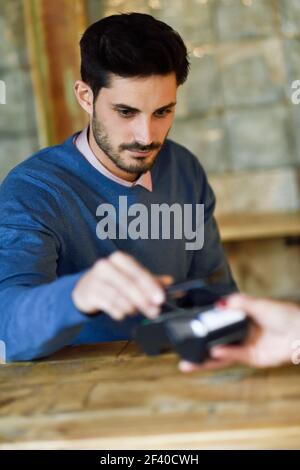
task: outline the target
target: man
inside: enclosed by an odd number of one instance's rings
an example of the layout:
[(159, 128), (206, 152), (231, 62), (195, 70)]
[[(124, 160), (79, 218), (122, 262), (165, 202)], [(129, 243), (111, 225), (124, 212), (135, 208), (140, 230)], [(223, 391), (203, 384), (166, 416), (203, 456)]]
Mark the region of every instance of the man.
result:
[(179, 364), (180, 371), (189, 372), (224, 367), (238, 363), (255, 367), (273, 367), (288, 363), (300, 364), (300, 306), (296, 304), (260, 298), (254, 298), (250, 296), (239, 294), (233, 294), (226, 299), (222, 299), (218, 304), (222, 308), (238, 309), (244, 311), (252, 321), (249, 337), (242, 345), (215, 346), (210, 352), (211, 358), (201, 365), (182, 361)]
[[(90, 26), (81, 39), (81, 80), (76, 81), (74, 89), (78, 101), (87, 114), (90, 123), (86, 129), (69, 137), (63, 144), (42, 150), (13, 169), (2, 184), (0, 193), (1, 253), (0, 301), (1, 309), (0, 339), (6, 343), (7, 360), (29, 360), (47, 355), (67, 345), (131, 338), (132, 329), (144, 316), (152, 318), (158, 315), (165, 300), (165, 288), (171, 281), (218, 276), (218, 284), (203, 294), (200, 301), (205, 302), (236, 290), (220, 241), (213, 215), (215, 199), (204, 172), (197, 159), (185, 148), (166, 139), (173, 121), (177, 89), (187, 78), (189, 65), (186, 48), (181, 38), (172, 28), (148, 15), (134, 13), (108, 16)], [(177, 236), (182, 223), (174, 212), (173, 236), (163, 236), (157, 218), (145, 226), (147, 211), (158, 205), (171, 208), (192, 207), (192, 217), (197, 216), (197, 207), (204, 207), (204, 246), (187, 250), (187, 234)], [(137, 224), (129, 227), (129, 218), (139, 211), (144, 216), (139, 219), (142, 233), (138, 236)]]

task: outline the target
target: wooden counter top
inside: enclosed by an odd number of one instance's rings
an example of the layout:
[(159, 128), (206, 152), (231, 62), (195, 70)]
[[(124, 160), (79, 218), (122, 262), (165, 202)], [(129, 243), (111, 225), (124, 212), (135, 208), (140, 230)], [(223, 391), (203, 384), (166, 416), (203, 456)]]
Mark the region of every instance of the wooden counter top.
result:
[(250, 214), (243, 214), (221, 215), (217, 217), (218, 224), (223, 242), (238, 241), (253, 239), (259, 239), (266, 238), (298, 236), (300, 235), (300, 212), (290, 212), (288, 213), (272, 213)]
[(145, 357), (134, 343), (117, 342), (67, 348), (46, 360), (24, 363), (5, 364), (0, 366), (0, 449), (131, 449), (272, 448), (300, 448), (300, 366), (289, 366), (278, 369), (255, 370), (247, 368), (235, 368), (185, 375), (177, 370), (177, 357), (172, 353), (154, 358)]

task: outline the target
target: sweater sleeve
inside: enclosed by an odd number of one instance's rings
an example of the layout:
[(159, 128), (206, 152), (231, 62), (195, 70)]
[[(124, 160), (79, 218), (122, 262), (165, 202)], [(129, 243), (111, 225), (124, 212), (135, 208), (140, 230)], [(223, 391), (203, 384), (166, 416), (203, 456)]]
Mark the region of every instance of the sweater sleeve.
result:
[(47, 184), (40, 179), (26, 173), (13, 170), (2, 184), (0, 190), (0, 257), (1, 261), (0, 278), (0, 339), (6, 344), (6, 361), (17, 361), (30, 360), (48, 355), (71, 343), (73, 338), (77, 336), (82, 326), (91, 319), (79, 311), (72, 302), (71, 293), (82, 272), (57, 278), (57, 262), (63, 243), (59, 234), (63, 221), (57, 203)]
[(237, 287), (232, 275), (221, 241), (218, 227), (214, 216), (214, 212), (216, 201), (214, 193), (207, 180), (206, 174), (198, 163), (198, 172), (201, 189), (201, 194), (200, 203), (204, 205), (204, 236), (203, 247), (193, 253), (193, 257), (188, 277), (192, 279), (202, 279), (208, 283), (207, 288), (204, 288), (200, 291), (193, 291), (189, 297), (193, 304), (204, 305), (215, 302), (221, 297), (237, 291)]

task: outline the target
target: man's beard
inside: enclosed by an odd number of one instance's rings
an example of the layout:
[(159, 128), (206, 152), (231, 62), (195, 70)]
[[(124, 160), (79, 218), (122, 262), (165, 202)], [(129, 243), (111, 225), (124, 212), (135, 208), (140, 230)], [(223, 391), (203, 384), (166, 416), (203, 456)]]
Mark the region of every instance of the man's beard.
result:
[[(147, 146), (143, 146), (137, 142), (130, 144), (121, 144), (118, 149), (119, 152), (115, 151), (109, 140), (109, 138), (104, 128), (98, 120), (97, 121), (95, 109), (92, 120), (92, 130), (95, 141), (99, 147), (119, 169), (131, 174), (139, 174), (145, 173), (151, 169), (155, 162), (159, 149), (162, 147), (163, 143), (154, 142)], [(145, 151), (156, 150), (151, 157), (147, 156), (138, 158), (136, 163), (126, 163), (125, 159), (122, 158), (121, 152), (125, 150)], [(165, 142), (167, 135), (164, 140)]]

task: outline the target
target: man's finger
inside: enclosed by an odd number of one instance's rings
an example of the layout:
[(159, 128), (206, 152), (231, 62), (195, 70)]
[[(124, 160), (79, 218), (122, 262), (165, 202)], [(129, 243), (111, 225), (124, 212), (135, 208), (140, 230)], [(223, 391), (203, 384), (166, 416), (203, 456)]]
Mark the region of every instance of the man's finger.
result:
[(151, 301), (151, 300), (144, 290), (136, 283), (125, 273), (121, 269), (117, 267), (111, 262), (107, 260), (105, 265), (105, 269), (99, 270), (99, 275), (101, 278), (102, 282), (113, 284), (118, 296), (118, 292), (123, 296), (127, 298), (130, 303), (134, 305), (135, 308), (151, 318), (155, 318), (159, 313), (159, 309), (158, 305)]
[(146, 269), (141, 265), (132, 257), (121, 252), (115, 252), (109, 258), (113, 265), (123, 272), (125, 274), (130, 277), (135, 284), (139, 286), (150, 301), (156, 304), (161, 304), (165, 299), (165, 295), (163, 290), (160, 284), (156, 278)]

